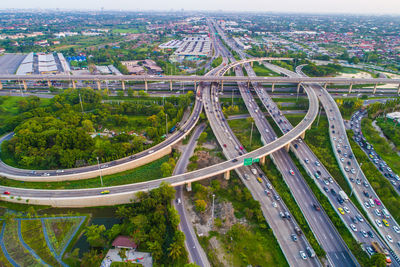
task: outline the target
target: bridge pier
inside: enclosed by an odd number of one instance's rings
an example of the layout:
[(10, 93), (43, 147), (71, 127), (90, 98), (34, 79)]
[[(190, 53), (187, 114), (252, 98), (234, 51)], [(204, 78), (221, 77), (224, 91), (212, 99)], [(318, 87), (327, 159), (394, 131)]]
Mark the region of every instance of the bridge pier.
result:
[(247, 86), (249, 90), (250, 88), (250, 81), (248, 81)]
[(377, 84), (374, 85), (373, 94), (375, 95), (377, 88)]
[(194, 90), (196, 93), (197, 89), (197, 81), (194, 81)]
[(191, 182), (188, 182), (186, 185), (186, 189), (189, 193), (190, 192), (192, 191)]
[(23, 84), (24, 90), (27, 91), (27, 84), (25, 80), (21, 82), (23, 82)]
[(299, 93), (301, 85), (301, 83), (298, 83), (297, 90), (297, 95)]
[(52, 84), (50, 80), (48, 80), (47, 82), (49, 89), (52, 85)]
[(229, 180), (230, 178), (230, 171), (228, 171), (224, 173), (224, 178), (225, 180)]
[(251, 61), (250, 63), (251, 67), (253, 67), (253, 63), (255, 62)]
[(0, 82), (0, 90), (4, 89), (3, 88), (3, 85), (1, 81)]
[(287, 152), (289, 152), (290, 148), (290, 143), (289, 143), (284, 146), (284, 147)]
[(170, 89), (171, 92), (173, 90), (172, 81), (173, 80), (169, 81)]
[(145, 82), (145, 91), (149, 90), (148, 89), (148, 85), (147, 80), (143, 81)]
[(260, 158), (260, 163), (259, 161), (260, 165), (265, 165), (265, 156)]
[(125, 81), (122, 80), (121, 83), (123, 91), (125, 91), (126, 87), (125, 89)]
[(223, 81), (221, 81), (221, 92), (223, 92), (223, 85), (224, 87)]
[(101, 82), (99, 81), (95, 82), (97, 83), (97, 89), (100, 90), (101, 90)]
[(275, 84), (276, 83), (272, 83), (272, 92), (274, 92)]
[(325, 91), (327, 88), (328, 83), (325, 83), (323, 88), (324, 88)]
[(72, 85), (73, 89), (76, 89), (76, 81), (72, 81)]
[(353, 83), (350, 83), (350, 85), (348, 93), (350, 94), (352, 91)]
[(399, 84), (397, 92), (397, 94), (400, 94), (400, 84)]
[(300, 136), (303, 140), (305, 137), (305, 132), (307, 131), (304, 131)]

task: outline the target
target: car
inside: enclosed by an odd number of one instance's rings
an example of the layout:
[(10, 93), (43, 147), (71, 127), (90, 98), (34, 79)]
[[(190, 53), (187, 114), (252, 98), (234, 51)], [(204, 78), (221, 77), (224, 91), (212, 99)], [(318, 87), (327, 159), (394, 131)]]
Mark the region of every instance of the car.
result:
[(286, 211), (285, 214), (286, 218), (289, 219), (291, 218), (290, 213)]
[(320, 211), (320, 207), (318, 205), (314, 203), (313, 206), (316, 211)]
[(305, 159), (304, 160), (304, 161), (307, 165), (309, 162), (309, 160), (307, 158)]
[(179, 198), (176, 199), (177, 204), (181, 204), (181, 199)]
[(350, 211), (347, 206), (344, 206), (343, 208), (346, 213), (350, 213)]
[(343, 157), (339, 159), (341, 160), (339, 161), (344, 162), (344, 158)]
[(391, 182), (395, 187), (397, 185), (396, 181), (392, 179)]
[(383, 224), (387, 227), (391, 226), (390, 225), (389, 222), (385, 219), (382, 219)]
[(316, 171), (314, 174), (314, 175), (316, 179), (319, 179), (320, 177)]
[(368, 202), (364, 202), (365, 207), (368, 209), (370, 208), (370, 206)]
[(300, 257), (304, 260), (308, 259), (307, 258), (307, 256), (305, 252), (303, 251), (299, 251)]
[(386, 239), (391, 243), (393, 243), (393, 240), (391, 236), (390, 235), (386, 235)]
[(350, 170), (352, 174), (355, 174), (355, 169), (353, 168)]
[(248, 174), (244, 174), (245, 179), (248, 180), (249, 180), (249, 175)]
[(293, 177), (295, 174), (293, 170), (291, 169), (290, 168), (289, 172)]
[(368, 254), (372, 256), (374, 253), (375, 255), (375, 252), (373, 248), (368, 246), (367, 245), (366, 249), (368, 253)]
[(364, 190), (363, 193), (368, 199), (370, 196), (368, 192)]
[(355, 224), (359, 223), (358, 222), (356, 218), (355, 217), (351, 217), (351, 221)]
[(338, 209), (340, 213), (340, 214), (344, 215), (345, 214), (344, 210), (340, 207), (338, 207)]
[(323, 189), (326, 193), (327, 192), (330, 190), (326, 187), (323, 187)]
[(257, 181), (260, 183), (262, 183), (262, 179), (259, 177), (257, 177)]
[(10, 195), (10, 192), (8, 191), (4, 191), (3, 194), (6, 195)]
[(329, 180), (325, 179), (323, 180), (325, 184), (325, 185), (329, 185), (329, 183), (330, 185)]
[(363, 230), (362, 229), (361, 233), (364, 238), (367, 238), (368, 236), (367, 232)]
[(367, 189), (369, 186), (369, 185), (367, 181), (364, 181), (364, 185)]
[(280, 213), (279, 211), (279, 214), (281, 218), (285, 218), (285, 214), (281, 211)]
[(351, 171), (350, 170), (346, 165), (345, 170), (347, 172)]
[(393, 229), (396, 233), (400, 234), (400, 228), (397, 226), (395, 225), (394, 224)]
[(376, 215), (380, 217), (382, 216), (382, 215), (379, 209), (376, 209), (375, 212)]
[(321, 166), (319, 162), (320, 161), (315, 161), (315, 165), (319, 167), (320, 166)]
[(238, 160), (236, 158), (231, 161), (233, 162), (237, 162)]
[(48, 173), (43, 173), (43, 176), (50, 176), (50, 174)]
[(148, 154), (150, 154), (154, 153), (154, 150), (150, 150), (149, 152), (148, 150)]
[(276, 202), (272, 202), (272, 205), (275, 209), (277, 207), (277, 203)]
[(101, 191), (101, 194), (108, 194), (111, 192), (108, 190), (105, 190)]
[(275, 200), (279, 201), (280, 200), (280, 196), (278, 195), (274, 195)]
[(378, 219), (375, 220), (375, 221), (378, 227), (382, 227), (383, 226), (381, 221)]
[(226, 144), (222, 144), (224, 145), (222, 146), (226, 148), (228, 146)]
[(266, 189), (265, 188), (264, 193), (268, 196), (272, 193)]
[(357, 232), (358, 231), (355, 225), (354, 224), (350, 224), (350, 228), (355, 232)]
[(295, 234), (291, 234), (291, 237), (294, 242), (298, 241), (297, 240), (297, 235)]
[(370, 238), (374, 238), (374, 233), (373, 235), (372, 231), (368, 231), (367, 233)]
[(362, 216), (358, 214), (354, 217), (356, 217), (358, 221), (362, 222), (365, 220), (361, 217)]
[(57, 173), (64, 173), (64, 170), (60, 169), (55, 172)]
[(376, 204), (376, 205), (380, 206), (381, 204), (381, 202), (377, 199), (375, 197), (374, 201)]

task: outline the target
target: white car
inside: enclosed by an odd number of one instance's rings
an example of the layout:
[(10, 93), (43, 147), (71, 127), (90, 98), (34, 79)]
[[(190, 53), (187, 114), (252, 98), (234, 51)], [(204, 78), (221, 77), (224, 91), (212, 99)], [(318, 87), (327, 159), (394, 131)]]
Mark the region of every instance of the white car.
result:
[(378, 219), (375, 220), (375, 221), (378, 227), (382, 227), (382, 222)]
[(347, 206), (344, 206), (343, 208), (346, 213), (350, 213), (350, 211)]
[(377, 216), (381, 217), (382, 214), (381, 213), (379, 209), (377, 209), (376, 208), (375, 213)]
[(362, 229), (361, 233), (364, 238), (367, 238), (368, 236), (368, 234), (363, 230)]
[(386, 235), (386, 239), (391, 243), (393, 243), (393, 240), (391, 236), (390, 235)]
[(277, 207), (277, 203), (276, 202), (272, 202), (272, 205), (275, 209)]
[(370, 208), (370, 206), (368, 202), (364, 202), (365, 207), (368, 209)]
[(357, 229), (355, 225), (354, 224), (350, 224), (351, 229), (355, 232), (357, 232)]
[(400, 231), (399, 227), (395, 226), (393, 226), (394, 231), (399, 234), (400, 232)]

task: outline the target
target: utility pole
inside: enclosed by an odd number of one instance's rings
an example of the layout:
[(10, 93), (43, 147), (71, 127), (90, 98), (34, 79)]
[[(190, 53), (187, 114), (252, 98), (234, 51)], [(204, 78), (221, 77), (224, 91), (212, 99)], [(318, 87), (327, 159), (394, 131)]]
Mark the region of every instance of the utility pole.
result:
[(103, 187), (102, 173), (99, 162), (99, 157), (95, 157), (97, 158), (98, 168), (99, 172), (100, 170), (100, 176), (101, 186)]
[[(357, 174), (355, 178), (355, 183), (358, 178), (359, 174), (361, 170), (361, 165), (362, 167), (363, 163), (360, 163), (360, 166), (358, 170)], [(352, 183), (350, 198), (352, 196), (354, 189), (354, 187)]]
[(212, 201), (212, 226), (214, 222), (214, 204), (215, 194), (213, 194), (212, 197), (213, 198)]
[(232, 108), (234, 104), (233, 99), (233, 95), (234, 89), (232, 87)]
[(254, 122), (252, 122), (251, 130), (250, 137), (250, 149), (251, 147), (252, 142), (252, 138), (253, 130)]
[(166, 131), (166, 137), (168, 132), (167, 121), (167, 115), (165, 112), (165, 125), (166, 129), (165, 127)]
[(79, 93), (80, 107), (81, 105), (82, 115), (84, 114), (84, 113), (82, 101), (80, 93)]

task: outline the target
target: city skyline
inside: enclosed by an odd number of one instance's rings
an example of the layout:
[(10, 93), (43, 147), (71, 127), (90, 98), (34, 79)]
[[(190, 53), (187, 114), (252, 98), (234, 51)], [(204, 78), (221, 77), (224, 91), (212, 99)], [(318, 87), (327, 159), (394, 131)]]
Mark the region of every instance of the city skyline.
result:
[(61, 3), (47, 0), (41, 0), (33, 2), (28, 0), (19, 0), (15, 1), (8, 1), (2, 5), (2, 9), (31, 9), (57, 9), (90, 10), (101, 10), (146, 11), (154, 10), (161, 11), (179, 10), (194, 11), (198, 10), (211, 11), (226, 11), (271, 12), (308, 13), (330, 13), (353, 14), (385, 14), (400, 15), (400, 2), (393, 0), (384, 0), (379, 2), (367, 3), (361, 0), (350, 0), (352, 1), (341, 0), (335, 1), (334, 5), (315, 0), (306, 0), (301, 2), (293, 0), (289, 0), (274, 2), (255, 0), (246, 3), (236, 0), (233, 1), (223, 0), (216, 2), (208, 0), (199, 2), (189, 1), (174, 0), (166, 2), (155, 0), (137, 3), (136, 1), (118, 0), (113, 1), (103, 0), (91, 0), (83, 2), (76, 0)]

